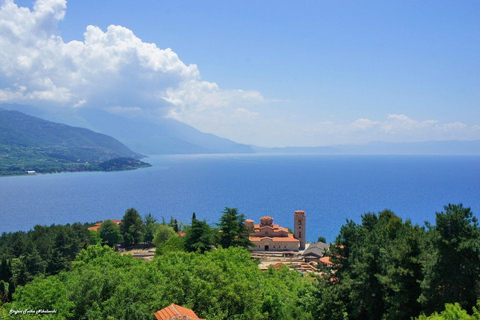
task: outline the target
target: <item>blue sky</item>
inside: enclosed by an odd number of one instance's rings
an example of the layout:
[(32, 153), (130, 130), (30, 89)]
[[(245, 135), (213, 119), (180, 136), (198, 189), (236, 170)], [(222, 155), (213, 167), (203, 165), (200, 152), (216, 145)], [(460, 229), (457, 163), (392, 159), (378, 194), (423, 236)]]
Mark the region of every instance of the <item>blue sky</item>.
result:
[[(292, 145), (325, 145), (339, 143), (362, 143), (375, 140), (394, 141), (412, 141), (452, 139), (480, 139), (480, 1), (371, 1), (365, 2), (299, 1), (82, 1), (68, 1), (65, 15), (52, 33), (60, 36), (65, 43), (75, 40), (85, 41), (84, 34), (88, 25), (98, 26), (105, 33), (109, 25), (124, 26), (145, 43), (154, 43), (161, 50), (171, 48), (185, 66), (196, 65), (195, 75), (158, 83), (171, 89), (161, 97), (166, 104), (141, 96), (123, 105), (122, 101), (102, 102), (77, 88), (66, 88), (76, 98), (51, 101), (42, 98), (42, 104), (54, 103), (89, 106), (91, 101), (111, 111), (126, 110), (144, 112), (142, 116), (170, 116), (200, 129), (246, 143), (275, 146)], [(17, 1), (18, 6), (29, 6), (33, 12), (33, 1)], [(203, 85), (184, 86), (191, 80), (209, 82)], [(3, 76), (0, 83), (13, 86), (13, 80)], [(143, 105), (150, 104), (162, 105), (159, 112)], [(42, 0), (47, 5), (59, 5), (60, 0)], [(22, 102), (18, 95), (7, 99)]]

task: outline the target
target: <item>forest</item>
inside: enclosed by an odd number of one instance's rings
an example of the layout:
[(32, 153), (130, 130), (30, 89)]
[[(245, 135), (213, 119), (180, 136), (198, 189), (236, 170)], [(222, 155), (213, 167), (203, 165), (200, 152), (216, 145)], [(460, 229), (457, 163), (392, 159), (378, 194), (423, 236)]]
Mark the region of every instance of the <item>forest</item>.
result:
[[(284, 268), (259, 271), (257, 260), (250, 259), (248, 235), (243, 216), (237, 209), (225, 208), (219, 222), (211, 225), (193, 215), (190, 224), (185, 225), (175, 220), (157, 222), (151, 213), (143, 217), (133, 208), (126, 210), (120, 226), (106, 220), (97, 232), (87, 229), (94, 224), (75, 224), (63, 226), (37, 226), (29, 232), (3, 233), (0, 237), (0, 318), (57, 319), (154, 319), (153, 313), (173, 302), (193, 310), (202, 318), (209, 319), (415, 319), (423, 320), (458, 319), (480, 319), (480, 228), (470, 208), (450, 204), (435, 215), (435, 224), (415, 225), (408, 220), (404, 221), (389, 210), (363, 214), (360, 222), (346, 221), (327, 253), (334, 264), (332, 268), (324, 268), (321, 276), (309, 276)], [(118, 247), (150, 244), (157, 247), (154, 261), (143, 261), (117, 252)], [(10, 315), (11, 310), (56, 310), (56, 314)]]

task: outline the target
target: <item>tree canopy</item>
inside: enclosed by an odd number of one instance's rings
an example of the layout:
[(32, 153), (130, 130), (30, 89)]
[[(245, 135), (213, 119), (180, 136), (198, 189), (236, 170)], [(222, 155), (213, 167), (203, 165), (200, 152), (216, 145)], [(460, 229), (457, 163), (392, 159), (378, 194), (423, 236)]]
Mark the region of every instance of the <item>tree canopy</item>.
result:
[(114, 246), (115, 244), (119, 243), (122, 238), (119, 227), (112, 221), (110, 220), (105, 220), (100, 227), (98, 231), (99, 235), (102, 240), (102, 242), (110, 246)]
[(228, 248), (232, 246), (239, 246), (247, 248), (251, 246), (252, 244), (249, 239), (249, 231), (246, 227), (244, 222), (245, 218), (244, 214), (239, 214), (238, 209), (226, 207), (223, 212), (223, 214), (220, 219), (220, 223), (218, 225), (220, 229), (219, 238), (219, 244), (224, 248)]
[[(7, 318), (9, 309), (41, 308), (59, 310), (55, 319), (152, 319), (153, 312), (173, 302), (194, 310), (201, 317), (209, 319), (354, 319), (364, 320), (391, 319), (447, 320), (460, 319), (479, 319), (480, 277), (480, 230), (477, 220), (469, 208), (449, 204), (442, 212), (436, 213), (435, 225), (418, 226), (403, 220), (390, 210), (363, 214), (359, 222), (347, 221), (327, 254), (334, 264), (315, 279), (284, 268), (260, 271), (241, 238), (244, 233), (243, 217), (237, 210), (226, 207), (216, 229), (192, 216), (191, 225), (184, 227), (185, 235), (174, 232), (175, 219), (171, 218), (169, 224), (149, 223), (155, 227), (156, 256), (153, 261), (136, 260), (130, 255), (121, 255), (109, 247), (100, 245), (100, 233), (105, 241), (111, 225), (101, 226), (107, 231), (95, 233), (87, 230), (88, 225), (76, 224), (64, 226), (37, 227), (28, 232), (5, 233), (0, 236), (0, 317)], [(125, 229), (134, 243), (144, 236), (143, 223), (135, 209), (128, 209), (123, 221), (131, 226)], [(54, 319), (46, 315), (41, 319)]]
[(296, 272), (285, 269), (266, 272), (261, 272), (247, 250), (240, 248), (221, 249), (204, 253), (168, 252), (152, 262), (137, 260), (129, 255), (122, 256), (109, 248), (96, 245), (81, 252), (73, 265), (73, 270), (49, 277), (39, 277), (29, 284), (18, 289), (14, 296), (14, 301), (5, 305), (5, 310), (24, 308), (28, 306), (33, 309), (58, 309), (57, 317), (69, 319), (152, 319), (154, 312), (167, 306), (172, 302), (194, 310), (198, 316), (211, 320), (219, 319), (250, 319), (254, 320), (271, 319), (313, 319), (306, 304), (311, 300), (313, 285)]
[(470, 313), (480, 297), (480, 230), (471, 210), (460, 205), (447, 205), (444, 212), (436, 213), (436, 226), (431, 226), (427, 224), (427, 228), (412, 225), (410, 221), (403, 221), (388, 209), (377, 214), (369, 213), (363, 215), (361, 225), (349, 220), (341, 229), (340, 233), (330, 251), (329, 256), (334, 265), (332, 272), (327, 274), (324, 280), (319, 282), (317, 290), (317, 320), (330, 313), (330, 319), (343, 319), (345, 315), (352, 319), (407, 319), (418, 316), (423, 313), (441, 312), (445, 307), (445, 303), (457, 303)]
[(204, 252), (210, 250), (214, 242), (213, 238), (214, 236), (211, 228), (205, 220), (201, 221), (196, 219), (195, 213), (193, 213), (192, 218), (191, 225), (186, 228), (185, 244), (185, 249), (190, 252)]
[(126, 246), (133, 245), (139, 243), (143, 240), (144, 224), (142, 220), (140, 215), (136, 209), (130, 208), (124, 214), (120, 228)]

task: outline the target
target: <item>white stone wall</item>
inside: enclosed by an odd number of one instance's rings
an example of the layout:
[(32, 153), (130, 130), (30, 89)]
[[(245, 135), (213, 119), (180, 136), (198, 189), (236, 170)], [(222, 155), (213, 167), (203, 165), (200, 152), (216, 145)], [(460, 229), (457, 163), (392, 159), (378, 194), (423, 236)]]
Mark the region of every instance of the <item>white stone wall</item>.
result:
[(298, 251), (299, 249), (299, 243), (297, 242), (276, 242), (278, 241), (273, 242), (270, 240), (263, 240), (259, 242), (253, 242), (253, 246), (251, 248), (252, 251), (264, 251), (265, 245), (269, 245), (269, 250), (267, 251)]

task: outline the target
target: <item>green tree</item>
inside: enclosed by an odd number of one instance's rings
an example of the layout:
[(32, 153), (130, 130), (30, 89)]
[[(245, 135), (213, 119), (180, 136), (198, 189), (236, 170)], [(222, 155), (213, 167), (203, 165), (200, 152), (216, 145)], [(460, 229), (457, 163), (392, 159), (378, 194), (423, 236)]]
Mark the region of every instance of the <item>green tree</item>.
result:
[(180, 252), (184, 251), (185, 243), (185, 239), (182, 237), (175, 234), (174, 235), (170, 237), (166, 242), (160, 243), (156, 247), (155, 255), (162, 255), (171, 252)]
[(212, 231), (210, 227), (206, 221), (201, 221), (196, 219), (195, 213), (193, 213), (191, 226), (186, 230), (185, 241), (185, 249), (190, 252), (204, 252), (210, 249), (213, 244), (213, 239)]
[(153, 217), (154, 216), (150, 213), (145, 216), (145, 226), (144, 241), (148, 243), (152, 242), (154, 238), (155, 234), (156, 226), (157, 228), (156, 222), (157, 220)]
[(122, 236), (120, 232), (120, 229), (113, 221), (109, 220), (105, 220), (100, 227), (98, 231), (98, 232), (103, 243), (112, 246), (119, 243), (122, 238)]
[(50, 253), (49, 261), (48, 259), (47, 264), (47, 269), (46, 267), (47, 274), (56, 274), (63, 270), (67, 270), (70, 269), (71, 263), (74, 259), (75, 256), (78, 251), (78, 247), (74, 243), (73, 239), (68, 231), (68, 228), (63, 228), (61, 227), (57, 229), (57, 233), (54, 241), (54, 245)]
[(6, 282), (2, 280), (0, 280), (0, 306), (8, 301), (9, 301), (10, 287), (10, 286), (9, 282)]
[(451, 304), (445, 304), (445, 310), (440, 313), (436, 312), (430, 316), (422, 315), (416, 319), (419, 320), (476, 320), (480, 319), (480, 301), (477, 302), (477, 308), (473, 307), (473, 314), (469, 315), (466, 310), (462, 309), (459, 303)]
[(158, 247), (165, 243), (166, 242), (172, 237), (176, 235), (174, 229), (166, 224), (160, 224), (157, 228), (154, 239), (153, 238), (153, 243)]
[(3, 272), (11, 273), (10, 280), (3, 279), (9, 283), (9, 296), (13, 293), (17, 284), (24, 284), (32, 280), (35, 276), (55, 274), (63, 270), (67, 270), (71, 267), (71, 262), (82, 248), (86, 248), (89, 244), (97, 242), (92, 236), (93, 232), (98, 237), (98, 242), (101, 242), (98, 233), (86, 229), (92, 224), (87, 224), (73, 223), (75, 224), (44, 226), (36, 225), (32, 230), (25, 232), (3, 233), (0, 237), (0, 261), (5, 257), (9, 272), (1, 265), (6, 262), (0, 262), (0, 276), (2, 277)]
[(317, 240), (317, 242), (320, 242), (327, 243), (326, 238), (322, 236), (319, 236)]
[(142, 237), (144, 230), (144, 224), (138, 211), (133, 208), (129, 208), (125, 213), (123, 217), (121, 226), (120, 227), (120, 231), (123, 236), (124, 241), (126, 246), (134, 245), (142, 241)]
[(424, 258), (425, 277), (422, 283), (422, 294), (420, 299), (426, 312), (440, 311), (446, 303), (459, 303), (464, 309), (471, 310), (480, 295), (480, 231), (477, 220), (473, 215), (470, 208), (464, 208), (462, 204), (456, 205), (450, 204), (444, 207), (445, 212), (436, 213), (436, 226), (429, 229), (431, 247)]
[(220, 227), (219, 240), (220, 245), (225, 248), (229, 248), (231, 246), (239, 246), (247, 248), (251, 246), (252, 244), (249, 239), (249, 231), (246, 227), (244, 221), (246, 217), (242, 214), (238, 214), (238, 209), (226, 207), (223, 212), (223, 214), (218, 225)]
[[(99, 232), (91, 230), (88, 230), (88, 240), (89, 244), (93, 244), (93, 245), (97, 244), (101, 244), (102, 243), (102, 239), (100, 236)], [(122, 238), (122, 236), (120, 240), (121, 242)], [(120, 235), (121, 237), (121, 234)]]
[(172, 216), (170, 221), (169, 226), (173, 228), (176, 233), (180, 232), (179, 231), (179, 227), (177, 219), (174, 219)]
[(426, 233), (422, 228), (412, 225), (410, 221), (404, 222), (392, 212), (387, 209), (377, 214), (369, 213), (362, 215), (362, 221), (360, 225), (349, 220), (341, 229), (340, 234), (328, 254), (334, 264), (332, 273), (327, 273), (317, 294), (318, 304), (317, 310), (319, 314), (325, 315), (334, 309), (335, 319), (341, 319), (346, 312), (347, 318), (358, 319), (407, 319), (419, 315), (421, 308), (417, 300), (421, 292), (419, 284), (423, 277), (421, 260), (423, 241)]
[(9, 282), (11, 279), (13, 275), (11, 269), (11, 265), (10, 260), (9, 262), (5, 256), (4, 256), (1, 261), (0, 264), (0, 281), (4, 281)]
[(297, 319), (312, 320), (311, 311), (307, 304), (311, 299), (313, 288), (310, 280), (301, 277), (298, 272), (286, 269), (263, 272), (258, 269), (257, 262), (250, 258), (250, 251), (237, 247), (209, 251), (202, 254), (173, 251), (165, 253), (151, 261), (138, 260), (129, 255), (121, 255), (110, 248), (96, 245), (82, 250), (73, 264), (73, 269), (50, 277), (40, 277), (15, 292), (13, 302), (5, 304), (4, 310), (17, 309), (56, 309), (60, 313), (55, 316), (61, 319), (151, 319), (155, 311), (167, 306), (173, 302), (194, 310), (199, 317), (207, 319), (282, 320)]

